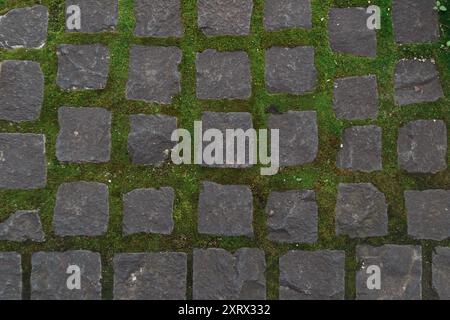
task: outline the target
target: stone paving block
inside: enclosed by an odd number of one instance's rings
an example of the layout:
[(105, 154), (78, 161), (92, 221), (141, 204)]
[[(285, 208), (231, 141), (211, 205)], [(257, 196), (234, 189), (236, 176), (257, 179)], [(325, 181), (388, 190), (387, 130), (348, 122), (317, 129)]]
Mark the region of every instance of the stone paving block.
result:
[(442, 87), (440, 81), (439, 74), (434, 63), (430, 60), (421, 60), (415, 59), (413, 60), (402, 60), (397, 63), (394, 78), (394, 93), (395, 103), (400, 106), (436, 101), (444, 96)]
[(336, 207), (336, 235), (347, 235), (352, 238), (360, 238), (384, 236), (388, 234), (388, 206), (386, 200), (385, 195), (378, 190), (375, 186), (369, 183), (343, 184), (341, 183), (338, 188), (338, 193)]
[(7, 219), (4, 222), (0, 223), (0, 240), (14, 241), (19, 242), (23, 242), (29, 240), (37, 242), (41, 242), (45, 241), (45, 235), (42, 226), (38, 210), (29, 210), (27, 211), (23, 210), (16, 212)]
[(448, 146), (447, 139), (447, 128), (445, 123), (440, 120), (419, 120), (411, 122), (400, 128), (397, 144), (398, 162), (401, 169), (411, 173), (435, 173), (446, 170), (447, 166), (447, 150)]
[(98, 44), (86, 45), (59, 45), (57, 49), (58, 63), (57, 82), (58, 86), (64, 90), (98, 90), (106, 87), (108, 77), (110, 60), (108, 48), (103, 45)]
[(61, 107), (58, 111), (58, 118), (60, 129), (57, 139), (56, 146), (56, 155), (59, 161), (63, 162), (82, 163), (88, 162), (99, 163), (110, 161), (111, 145), (111, 113), (105, 109), (101, 108), (71, 107)]
[(82, 182), (65, 183), (59, 186), (57, 193), (54, 211), (53, 225), (56, 235), (61, 236), (98, 236), (103, 235), (107, 232), (109, 216), (109, 202), (108, 187), (104, 184), (93, 182)]
[(292, 243), (315, 243), (318, 239), (318, 205), (317, 207), (315, 192), (311, 190), (292, 190), (283, 192), (271, 192), (268, 199), (266, 208), (268, 229), (268, 239), (272, 241)]
[(66, 31), (69, 32), (97, 33), (107, 31), (115, 31), (118, 21), (118, 0), (103, 0), (99, 1), (85, 0), (65, 0), (66, 8), (66, 20), (73, 15), (73, 12), (67, 15), (67, 9), (73, 5), (77, 5), (80, 9), (80, 24), (81, 28), (79, 30), (75, 29), (68, 29), (66, 23)]
[(318, 251), (294, 251), (288, 252), (280, 258), (279, 295), (280, 300), (343, 300), (345, 295), (345, 251), (339, 251), (328, 250)]
[(265, 276), (266, 264), (264, 251), (259, 249), (247, 248), (242, 248), (238, 250), (233, 254), (223, 249), (211, 248), (209, 249), (194, 249), (193, 268), (193, 298), (196, 300), (262, 300), (266, 299), (266, 281)]
[[(364, 246), (357, 246), (356, 253), (358, 263), (360, 267), (356, 275), (356, 298), (359, 300), (420, 300), (422, 297), (422, 254), (420, 246), (400, 245), (386, 245), (379, 247)], [(370, 278), (374, 273), (371, 268), (379, 268), (381, 276), (380, 289), (369, 289), (368, 284), (373, 284)]]
[(0, 133), (0, 189), (37, 189), (45, 187), (47, 178), (47, 165), (45, 153), (45, 136), (40, 134), (3, 133)]
[(184, 33), (181, 15), (181, 0), (134, 0), (134, 9), (136, 20), (136, 26), (134, 31), (134, 35), (140, 37), (182, 37)]
[(450, 190), (443, 190), (433, 189), (435, 190), (415, 191), (406, 191), (404, 195), (407, 215), (408, 231), (409, 235), (417, 239), (424, 239), (440, 241), (444, 240), (450, 237)]
[(205, 35), (210, 36), (230, 35), (237, 36), (250, 34), (250, 28), (253, 5), (253, 0), (198, 0), (197, 4), (198, 8), (198, 27)]
[(181, 76), (178, 67), (181, 62), (182, 57), (182, 53), (180, 49), (175, 47), (143, 46), (135, 45), (131, 48), (130, 54), (129, 71), (128, 80), (126, 86), (126, 99), (135, 100), (163, 104), (171, 104), (173, 97), (181, 92)]
[(370, 125), (366, 126), (354, 126), (345, 129), (343, 133), (341, 149), (338, 154), (337, 161), (337, 165), (339, 168), (351, 170), (355, 171), (368, 172), (378, 171), (382, 170), (382, 131), (380, 127)]
[(216, 183), (204, 181), (203, 183), (199, 201), (198, 232), (202, 234), (229, 236), (244, 236), (253, 237), (253, 199), (252, 192), (248, 186), (238, 185), (221, 185)]
[(113, 263), (114, 267), (114, 300), (182, 300), (186, 299), (187, 255), (184, 253), (166, 252), (160, 253), (124, 253), (115, 255)]
[(273, 47), (267, 49), (265, 58), (266, 60), (265, 74), (266, 88), (269, 93), (302, 94), (308, 93), (315, 90), (317, 81), (317, 71), (315, 65), (315, 52), (313, 47), (307, 46), (293, 47), (295, 48)]
[[(37, 252), (32, 255), (31, 288), (31, 300), (101, 300), (101, 259), (100, 254), (89, 251), (80, 250), (78, 251), (54, 252)], [(69, 277), (77, 274), (78, 270), (80, 273), (80, 289), (75, 288), (71, 289), (76, 282)]]
[(39, 119), (44, 97), (44, 76), (38, 62), (28, 61), (7, 60), (0, 63), (0, 119), (14, 122), (31, 121)]
[(197, 99), (246, 99), (250, 98), (252, 91), (250, 65), (248, 54), (242, 51), (228, 52), (221, 52), (210, 49), (197, 53), (196, 61), (197, 75)]
[(312, 19), (311, 0), (265, 0), (264, 13), (264, 25), (266, 30), (271, 31), (278, 31), (291, 28), (301, 28), (312, 29)]
[(22, 300), (22, 274), (21, 257), (19, 253), (15, 252), (0, 252), (0, 301), (5, 300)]
[(315, 111), (306, 111), (302, 112), (296, 111), (288, 111), (287, 113), (276, 115), (270, 115), (268, 122), (268, 129), (279, 129), (279, 158), (281, 166), (298, 166), (313, 162), (317, 158), (319, 144), (317, 120), (317, 116)]
[(17, 8), (11, 10), (4, 15), (0, 17), (0, 49), (15, 49), (19, 48), (36, 49), (40, 49), (45, 45), (47, 38), (48, 20), (49, 16), (47, 8), (41, 5), (36, 5), (31, 7)]
[(432, 285), (434, 290), (437, 294), (439, 299), (444, 300), (450, 300), (450, 248), (444, 247), (436, 247), (432, 259)]
[(131, 156), (132, 163), (138, 165), (154, 165), (158, 166), (164, 163), (170, 156), (170, 152), (176, 144), (170, 140), (173, 131), (177, 129), (177, 118), (164, 115), (149, 115), (139, 114), (130, 116), (131, 124), (130, 132), (128, 138), (128, 151)]
[(370, 30), (367, 26), (367, 21), (371, 14), (366, 13), (366, 8), (355, 7), (351, 8), (334, 8), (329, 11), (328, 34), (331, 47), (332, 50), (337, 53), (349, 54), (374, 58), (377, 54), (377, 38), (375, 30)]
[(125, 235), (140, 233), (148, 233), (171, 234), (174, 227), (173, 215), (174, 195), (174, 189), (167, 187), (159, 189), (137, 189), (128, 193), (123, 196), (124, 207), (123, 226), (123, 231)]

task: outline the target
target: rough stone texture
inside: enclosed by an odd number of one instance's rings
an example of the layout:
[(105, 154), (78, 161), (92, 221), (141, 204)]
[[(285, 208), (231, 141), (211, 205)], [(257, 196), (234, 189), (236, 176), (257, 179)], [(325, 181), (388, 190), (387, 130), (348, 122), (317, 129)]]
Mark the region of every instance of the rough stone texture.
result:
[(47, 39), (48, 19), (49, 14), (47, 8), (41, 5), (36, 5), (36, 6), (13, 9), (2, 16), (0, 16), (0, 49), (15, 49), (20, 48), (35, 49), (39, 49), (43, 47)]
[(316, 201), (315, 192), (311, 190), (292, 190), (283, 192), (274, 192), (270, 193), (267, 204), (266, 211), (268, 217), (267, 221), (268, 225), (268, 239), (272, 241), (292, 243), (315, 243), (318, 239), (318, 207)]
[(376, 57), (377, 51), (377, 39), (375, 30), (370, 30), (367, 26), (367, 21), (371, 14), (366, 13), (366, 8), (358, 8), (334, 8), (330, 10), (329, 14), (328, 31), (330, 44), (333, 51), (338, 53), (351, 54), (359, 56)]
[(23, 242), (27, 240), (31, 240), (37, 242), (41, 242), (45, 241), (45, 237), (38, 211), (18, 211), (0, 224), (0, 240)]
[(234, 185), (222, 185), (205, 181), (203, 184), (199, 201), (198, 232), (204, 234), (230, 236), (244, 236), (253, 237), (253, 198), (251, 190), (248, 186)]
[(396, 42), (403, 44), (436, 42), (439, 38), (439, 19), (437, 11), (433, 9), (436, 5), (436, 0), (393, 0), (392, 11), (393, 29)]
[(0, 252), (0, 301), (5, 300), (22, 300), (22, 276), (21, 257), (19, 253), (15, 252)]
[(450, 190), (442, 190), (434, 189), (436, 190), (414, 191), (406, 191), (404, 195), (407, 215), (408, 230), (408, 234), (417, 239), (425, 239), (441, 241), (450, 237)]
[(118, 22), (118, 0), (98, 0), (94, 1), (90, 0), (66, 0), (66, 22), (68, 17), (72, 16), (72, 13), (67, 15), (67, 8), (72, 5), (79, 5), (81, 17), (81, 30), (69, 30), (66, 24), (66, 32), (73, 32), (94, 33), (106, 31), (114, 31)]
[(266, 285), (265, 272), (266, 268), (265, 255), (262, 250), (250, 248), (240, 248), (234, 255), (223, 249), (210, 248), (205, 250), (199, 249), (194, 249), (193, 268), (193, 298), (196, 300), (262, 300), (266, 299)]
[(31, 61), (15, 61), (8, 60), (0, 62), (0, 119), (15, 122), (38, 120), (40, 114), (44, 97), (44, 76), (40, 67), (39, 63)]
[(45, 187), (47, 178), (47, 165), (45, 153), (45, 136), (38, 134), (2, 133), (0, 133), (0, 189), (37, 189)]
[(447, 166), (447, 131), (446, 124), (440, 120), (418, 120), (407, 124), (399, 130), (399, 135), (397, 143), (398, 162), (401, 169), (405, 170), (412, 173), (435, 173), (446, 170)]
[(350, 77), (337, 79), (334, 84), (334, 89), (333, 108), (337, 118), (348, 120), (355, 120), (376, 119), (378, 114), (379, 104), (378, 98), (377, 79), (373, 74), (368, 76), (358, 77)]
[[(422, 296), (422, 258), (421, 247), (417, 246), (401, 245), (385, 245), (380, 247), (362, 246), (357, 246), (356, 253), (357, 258), (360, 268), (357, 272), (356, 279), (356, 298), (360, 300), (420, 300)], [(374, 273), (367, 273), (368, 266), (376, 266), (380, 268), (381, 274), (381, 290), (367, 288), (367, 280)]]
[(140, 165), (160, 165), (166, 161), (170, 156), (170, 152), (176, 144), (170, 140), (173, 131), (177, 129), (177, 118), (164, 115), (149, 115), (139, 114), (130, 116), (131, 124), (130, 132), (128, 138), (128, 151), (131, 156), (133, 164)]
[(81, 182), (65, 183), (59, 186), (57, 193), (54, 214), (53, 225), (55, 232), (58, 236), (97, 236), (104, 235), (107, 231), (109, 216), (109, 202), (108, 187), (104, 184), (92, 182), (85, 182)]
[(444, 247), (436, 247), (433, 254), (432, 263), (432, 285), (440, 300), (450, 300), (450, 285), (449, 287), (450, 279), (450, 248)]
[(388, 235), (388, 204), (387, 206), (385, 195), (378, 190), (375, 186), (369, 183), (359, 183), (355, 184), (339, 184), (336, 208), (336, 235), (347, 235), (353, 238), (359, 238), (383, 236)]
[(114, 258), (114, 300), (181, 300), (186, 299), (187, 257), (186, 253), (165, 252), (160, 253), (129, 253), (117, 254)]
[(265, 73), (266, 87), (269, 93), (303, 94), (314, 91), (317, 83), (317, 71), (315, 65), (315, 53), (313, 47), (305, 46), (293, 47), (295, 48), (273, 47), (267, 49), (265, 57), (266, 61)]
[(96, 44), (91, 45), (59, 45), (57, 49), (58, 62), (57, 83), (59, 87), (65, 90), (98, 90), (106, 87), (108, 77), (110, 60), (108, 48), (102, 45)]
[(136, 26), (134, 32), (135, 36), (142, 37), (182, 37), (184, 33), (181, 15), (181, 0), (134, 0), (134, 9), (136, 20)]
[(233, 35), (248, 35), (250, 32), (250, 28), (253, 5), (253, 0), (198, 0), (197, 4), (198, 8), (198, 27), (206, 36)]
[(178, 67), (181, 62), (182, 57), (182, 53), (180, 49), (175, 47), (141, 46), (136, 45), (131, 47), (129, 67), (129, 77), (126, 86), (126, 99), (135, 100), (164, 104), (170, 104), (174, 96), (181, 92), (181, 86), (180, 82), (181, 76)]
[(125, 194), (123, 198), (124, 206), (123, 227), (123, 231), (125, 235), (137, 233), (148, 233), (171, 234), (174, 227), (173, 215), (174, 193), (174, 189), (167, 187), (159, 189), (137, 189)]
[(397, 63), (394, 78), (394, 93), (395, 103), (400, 106), (428, 102), (432, 102), (436, 101), (444, 96), (443, 90), (440, 81), (438, 72), (434, 63), (430, 60), (416, 60), (402, 60)]
[(370, 172), (382, 170), (382, 131), (380, 127), (369, 125), (367, 126), (355, 126), (345, 129), (343, 135), (341, 149), (338, 154), (337, 161), (337, 165), (339, 168), (353, 170), (353, 171)]
[(251, 84), (250, 61), (247, 53), (238, 51), (234, 52), (220, 52), (212, 49), (208, 49), (197, 54), (196, 60), (197, 76), (197, 98), (202, 99), (246, 99), (250, 98), (252, 90)]
[(325, 250), (323, 251), (290, 251), (280, 258), (279, 263), (280, 264), (279, 293), (280, 300), (343, 300), (345, 293), (345, 251), (339, 251)]
[(316, 111), (310, 111), (300, 112), (298, 111), (288, 111), (287, 113), (276, 115), (272, 115), (269, 117), (268, 124), (269, 129), (279, 129), (279, 158), (281, 166), (298, 166), (313, 162), (317, 158), (319, 144), (317, 120)]
[[(31, 288), (31, 300), (101, 300), (101, 259), (100, 254), (89, 251), (78, 251), (54, 252), (37, 252), (32, 255)], [(68, 272), (69, 266), (78, 266), (81, 272), (81, 288), (70, 290), (67, 285), (68, 278), (75, 272)]]
[(277, 31), (290, 28), (301, 28), (312, 29), (312, 21), (311, 0), (265, 0), (264, 15), (264, 25), (266, 30), (271, 31)]

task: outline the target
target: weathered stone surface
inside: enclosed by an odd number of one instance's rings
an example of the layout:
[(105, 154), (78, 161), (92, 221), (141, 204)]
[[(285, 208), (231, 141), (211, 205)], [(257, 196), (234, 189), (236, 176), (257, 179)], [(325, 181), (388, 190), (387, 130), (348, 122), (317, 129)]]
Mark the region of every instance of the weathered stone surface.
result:
[(135, 35), (139, 37), (181, 37), (184, 33), (181, 17), (181, 0), (134, 0), (134, 9), (136, 20), (136, 26), (134, 32)]
[(248, 186), (234, 185), (222, 185), (205, 181), (202, 186), (199, 202), (198, 229), (199, 233), (212, 235), (235, 236), (244, 236), (253, 237), (253, 198), (251, 190)]
[(174, 226), (173, 216), (174, 190), (168, 187), (158, 189), (137, 189), (125, 194), (123, 198), (124, 206), (123, 227), (123, 231), (125, 235), (137, 233), (148, 233), (171, 234)]
[(366, 126), (354, 126), (344, 130), (342, 140), (343, 142), (337, 158), (337, 166), (343, 169), (347, 169), (355, 171), (370, 172), (382, 170), (382, 131), (380, 127), (370, 125)]
[(182, 58), (182, 53), (180, 49), (175, 47), (141, 46), (136, 45), (131, 47), (129, 69), (129, 77), (126, 86), (126, 98), (132, 100), (137, 100), (162, 104), (170, 104), (174, 96), (180, 93), (181, 89), (180, 81), (181, 77), (178, 68)]
[(351, 54), (361, 56), (376, 57), (377, 51), (377, 40), (376, 31), (368, 28), (367, 21), (371, 14), (366, 13), (366, 8), (353, 7), (355, 8), (334, 8), (330, 10), (329, 14), (328, 31), (330, 44), (333, 51), (338, 53)]
[(66, 31), (69, 32), (97, 33), (97, 32), (112, 31), (116, 28), (118, 21), (118, 0), (103, 0), (99, 1), (85, 0), (66, 0), (66, 20), (73, 15), (73, 13), (67, 14), (67, 10), (69, 6), (76, 5), (80, 8), (80, 14), (81, 28), (78, 30), (74, 29), (72, 30), (68, 29), (66, 23)]
[(447, 166), (447, 131), (446, 124), (440, 120), (418, 120), (407, 124), (399, 130), (399, 135), (397, 143), (398, 161), (400, 168), (412, 173), (435, 173), (446, 170)]
[(57, 82), (58, 86), (65, 90), (98, 90), (106, 87), (108, 77), (110, 56), (108, 48), (102, 45), (96, 44), (91, 45), (59, 45), (57, 49), (58, 63)]
[(186, 253), (165, 252), (160, 253), (129, 253), (117, 254), (114, 258), (114, 299), (119, 300), (181, 300), (186, 299), (187, 258)]
[(439, 38), (439, 20), (437, 11), (433, 9), (436, 5), (436, 0), (394, 0), (392, 6), (392, 14), (394, 35), (397, 43), (405, 44), (416, 43), (423, 43), (436, 42)]
[(0, 252), (0, 300), (22, 300), (22, 276), (21, 257), (19, 253), (13, 252)]
[(377, 78), (373, 75), (368, 76), (358, 77), (352, 77), (337, 79), (334, 84), (334, 91), (333, 108), (337, 118), (348, 120), (354, 120), (377, 119), (379, 106), (377, 84)]
[(442, 87), (440, 81), (438, 72), (434, 63), (429, 60), (402, 60), (397, 63), (394, 77), (395, 103), (400, 106), (428, 102), (432, 102), (436, 101), (444, 96)]
[(197, 300), (262, 300), (266, 299), (266, 287), (265, 270), (266, 268), (265, 255), (262, 250), (250, 248), (244, 248), (237, 250), (235, 254), (232, 254), (227, 251), (222, 249), (211, 248), (206, 250), (198, 249), (194, 249), (193, 268), (193, 298)]
[(414, 191), (406, 191), (404, 195), (407, 215), (408, 230), (408, 234), (417, 239), (427, 239), (440, 241), (450, 237), (450, 190), (442, 190), (434, 189), (436, 190)]
[(41, 111), (44, 95), (44, 76), (40, 67), (39, 63), (31, 61), (17, 61), (7, 60), (0, 63), (0, 119), (3, 120), (18, 122), (25, 121), (32, 121), (38, 119)]
[(13, 9), (2, 16), (0, 16), (0, 49), (15, 49), (20, 48), (35, 49), (39, 49), (43, 47), (47, 39), (48, 19), (49, 14), (47, 8), (41, 5), (36, 5), (36, 6)]
[(292, 190), (283, 192), (274, 192), (270, 193), (267, 204), (266, 211), (268, 217), (267, 221), (268, 225), (268, 239), (272, 241), (292, 243), (315, 243), (318, 238), (318, 209), (316, 201), (315, 192), (311, 190)]
[[(81, 251), (51, 252), (37, 252), (32, 255), (31, 288), (31, 300), (101, 300), (101, 259), (100, 254), (89, 251), (79, 250)], [(79, 268), (81, 277), (80, 285), (80, 289), (76, 289), (70, 290), (67, 285), (70, 276), (75, 272), (69, 266), (75, 266)], [(73, 282), (69, 281), (72, 285)]]
[(109, 216), (109, 202), (108, 187), (104, 184), (92, 182), (85, 182), (81, 182), (65, 183), (59, 186), (57, 193), (54, 214), (53, 225), (55, 232), (58, 236), (97, 236), (104, 235), (107, 231)]
[(0, 189), (37, 189), (45, 187), (47, 176), (47, 164), (45, 154), (45, 136), (38, 134), (2, 133), (0, 133)]
[(37, 242), (41, 242), (45, 241), (45, 237), (38, 211), (18, 211), (4, 221), (5, 222), (0, 223), (0, 240), (5, 240), (12, 241), (23, 242), (27, 240), (31, 240)]
[(311, 0), (266, 0), (264, 10), (264, 25), (266, 30), (271, 31), (277, 31), (290, 28), (301, 28), (312, 29), (312, 21)]
[(339, 251), (325, 250), (323, 251), (290, 251), (280, 258), (279, 262), (280, 264), (279, 296), (281, 300), (343, 300), (345, 293), (345, 251)]
[(131, 156), (133, 164), (140, 165), (160, 165), (169, 158), (170, 152), (176, 144), (170, 140), (173, 131), (177, 129), (177, 118), (164, 115), (149, 115), (139, 114), (130, 116), (131, 124), (130, 132), (128, 138), (128, 151)]
[(440, 300), (450, 300), (450, 248), (444, 247), (436, 247), (433, 254), (432, 263), (432, 285)]
[(198, 27), (206, 36), (233, 35), (248, 35), (250, 32), (250, 28), (253, 5), (253, 0), (198, 0), (197, 4), (198, 8)]
[[(362, 246), (357, 246), (356, 252), (357, 258), (360, 268), (357, 272), (356, 279), (356, 298), (360, 300), (420, 300), (422, 296), (422, 287), (421, 283), (422, 271), (422, 256), (421, 247), (417, 246), (401, 245), (385, 245), (380, 247)], [(381, 276), (381, 286), (379, 290), (375, 289), (368, 289), (367, 283), (370, 276), (373, 275), (373, 271), (368, 269), (369, 266), (375, 266), (380, 268)]]
[(197, 54), (196, 62), (197, 74), (197, 97), (200, 99), (246, 99), (250, 98), (252, 92), (250, 66), (249, 58), (247, 53), (238, 51), (234, 52), (220, 52), (212, 49), (208, 49)]
[(314, 63), (315, 59), (314, 47), (305, 46), (293, 47), (295, 48), (273, 47), (269, 48), (266, 52), (266, 62), (265, 73), (266, 87), (269, 93), (303, 94), (314, 91), (317, 83), (317, 71)]
[(387, 206), (385, 195), (378, 190), (375, 186), (369, 183), (359, 183), (355, 184), (339, 184), (336, 208), (336, 235), (347, 235), (352, 238), (359, 238), (383, 236), (388, 235), (388, 204)]

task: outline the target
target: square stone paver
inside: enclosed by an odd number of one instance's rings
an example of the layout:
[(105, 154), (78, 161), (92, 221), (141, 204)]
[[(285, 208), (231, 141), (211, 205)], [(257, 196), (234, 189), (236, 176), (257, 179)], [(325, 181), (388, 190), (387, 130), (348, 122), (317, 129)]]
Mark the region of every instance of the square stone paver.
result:
[(280, 270), (279, 281), (279, 296), (280, 300), (343, 300), (345, 295), (345, 251), (340, 251), (324, 250), (322, 251), (289, 251), (279, 259)]
[(194, 249), (193, 268), (193, 298), (196, 300), (262, 300), (266, 299), (266, 285), (265, 272), (266, 268), (265, 255), (262, 250), (250, 248), (242, 248), (238, 250), (233, 254), (223, 249), (209, 248), (211, 249)]
[(136, 26), (134, 31), (134, 35), (140, 37), (181, 37), (184, 33), (181, 15), (181, 0), (134, 0), (134, 9), (136, 20)]
[[(97, 32), (112, 31), (116, 28), (118, 21), (118, 0), (103, 0), (99, 1), (85, 0), (66, 0), (66, 31), (69, 32), (97, 33)], [(67, 9), (73, 5), (77, 5), (80, 9), (80, 29), (71, 29), (67, 28), (67, 19), (73, 15), (73, 10), (67, 15)]]
[[(356, 275), (356, 298), (359, 300), (420, 300), (422, 296), (422, 254), (420, 246), (400, 245), (386, 245), (379, 247), (364, 246), (357, 246), (356, 253), (358, 263), (360, 267)], [(380, 289), (369, 289), (368, 284), (373, 285), (370, 277), (375, 275), (372, 269), (380, 271)]]
[(271, 31), (277, 31), (292, 28), (301, 28), (312, 29), (312, 19), (311, 0), (265, 0), (264, 13), (264, 25), (266, 30)]
[(39, 242), (45, 242), (45, 236), (39, 214), (38, 210), (22, 210), (16, 212), (0, 224), (0, 241), (3, 240), (19, 242), (24, 242), (28, 240)]
[(203, 182), (199, 200), (198, 232), (202, 234), (229, 236), (244, 236), (253, 237), (253, 199), (252, 192), (248, 186), (238, 185), (221, 185), (214, 182)]
[[(32, 255), (31, 288), (31, 300), (101, 300), (101, 259), (100, 254), (89, 251), (79, 250), (81, 251), (51, 252), (37, 252)], [(69, 277), (80, 274), (80, 289), (69, 289), (68, 284), (73, 285), (77, 283)]]
[(242, 51), (228, 52), (220, 52), (212, 49), (208, 49), (197, 54), (196, 60), (197, 76), (197, 98), (202, 99), (246, 99), (250, 98), (252, 91), (250, 64), (249, 58), (247, 53)]
[(0, 300), (22, 300), (22, 274), (21, 257), (19, 253), (15, 252), (0, 252)]
[(109, 211), (109, 202), (108, 187), (104, 184), (92, 182), (81, 182), (65, 183), (59, 186), (56, 197), (56, 202), (54, 210), (53, 226), (56, 234), (59, 236), (97, 236), (104, 235), (108, 229)]
[(268, 199), (266, 208), (268, 229), (268, 239), (272, 241), (292, 243), (315, 243), (318, 239), (318, 205), (317, 207), (315, 192), (311, 190), (293, 190), (282, 192), (271, 192)]
[(64, 162), (82, 163), (87, 162), (92, 162), (96, 163), (107, 162), (110, 160), (111, 145), (111, 113), (105, 109), (101, 108), (94, 108), (78, 107), (74, 108), (68, 107), (63, 107), (58, 110), (58, 118), (60, 129), (57, 139), (56, 148), (56, 155), (59, 161)]
[(444, 300), (450, 300), (450, 248), (446, 247), (436, 247), (432, 259), (432, 285), (434, 290), (437, 294), (439, 299)]
[(31, 61), (8, 60), (0, 62), (0, 119), (14, 122), (31, 121), (39, 119), (44, 97), (44, 76), (39, 63)]
[(113, 263), (114, 267), (114, 300), (182, 300), (186, 299), (187, 257), (186, 253), (166, 252), (160, 253), (124, 253), (115, 255)]

